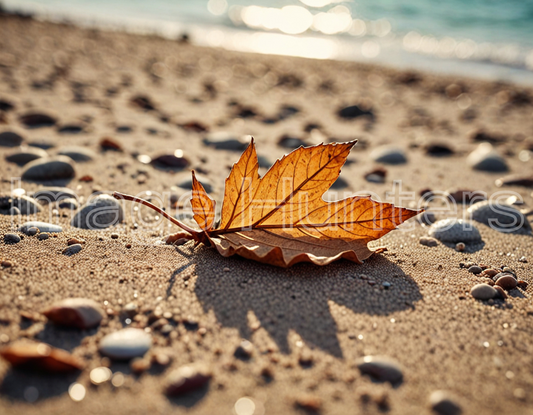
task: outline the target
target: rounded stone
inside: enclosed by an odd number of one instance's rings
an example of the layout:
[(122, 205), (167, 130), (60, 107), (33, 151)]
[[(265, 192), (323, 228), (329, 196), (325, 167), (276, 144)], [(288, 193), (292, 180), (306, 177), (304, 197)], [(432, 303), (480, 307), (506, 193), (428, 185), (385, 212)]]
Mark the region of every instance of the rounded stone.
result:
[(460, 405), (456, 401), (449, 393), (445, 391), (438, 390), (431, 393), (429, 400), (430, 406), (432, 410), (435, 414), (442, 415), (459, 415), (462, 413), (462, 409)]
[(35, 160), (27, 164), (22, 174), (22, 179), (27, 180), (42, 181), (60, 179), (68, 179), (75, 176), (75, 171), (71, 159), (65, 156), (57, 156), (55, 157)]
[(370, 154), (370, 158), (374, 161), (379, 163), (395, 165), (396, 164), (403, 164), (407, 162), (407, 158), (404, 151), (402, 149), (392, 146), (386, 145), (375, 148)]
[(127, 328), (107, 335), (100, 341), (99, 349), (102, 354), (111, 358), (119, 360), (128, 360), (137, 357), (143, 356), (152, 346), (152, 336), (143, 330), (135, 328)]
[(504, 274), (497, 279), (495, 283), (498, 287), (499, 286), (505, 290), (510, 290), (516, 288), (517, 284), (517, 281), (512, 275), (508, 274)]
[(475, 266), (475, 265), (468, 268), (468, 271), (473, 274), (480, 274), (483, 270), (479, 266)]
[(48, 153), (44, 150), (39, 148), (33, 147), (26, 148), (22, 148), (14, 152), (9, 154), (5, 157), (7, 161), (20, 165), (24, 165), (35, 160), (48, 157)]
[(79, 208), (79, 204), (77, 200), (73, 198), (66, 198), (68, 199), (64, 199), (59, 202), (58, 203), (58, 208), (60, 209), (64, 209), (75, 210)]
[(38, 228), (41, 232), (53, 233), (58, 232), (62, 232), (62, 227), (58, 225), (37, 221), (29, 221), (31, 222), (27, 222), (23, 223), (19, 229), (20, 232), (26, 233), (30, 228), (34, 227)]
[(4, 235), (4, 243), (7, 244), (15, 244), (20, 242), (21, 240), (20, 236), (19, 236), (15, 234), (9, 233)]
[(488, 300), (493, 298), (497, 296), (498, 295), (498, 291), (496, 290), (491, 286), (487, 284), (478, 284), (473, 287), (472, 288), (470, 292), (473, 298), (481, 300)]
[(378, 382), (388, 382), (394, 385), (402, 382), (403, 378), (403, 373), (398, 363), (392, 359), (386, 356), (365, 356), (356, 362), (358, 368), (362, 374), (369, 375), (374, 380)]
[(498, 231), (506, 233), (521, 232), (531, 232), (531, 226), (524, 214), (514, 207), (510, 205), (502, 203), (489, 201), (485, 201), (472, 205), (467, 211), (473, 220), (484, 224)]
[(71, 222), (72, 226), (84, 229), (98, 230), (107, 228), (116, 224), (122, 222), (124, 216), (121, 204), (111, 196), (106, 194), (100, 194), (91, 200), (78, 211)]
[(23, 141), (23, 137), (17, 133), (13, 131), (2, 131), (4, 132), (0, 132), (0, 147), (16, 147), (21, 145)]
[(501, 156), (495, 151), (490, 143), (481, 143), (467, 158), (467, 164), (471, 167), (476, 170), (491, 172), (503, 172), (508, 170), (508, 167), (503, 157)]
[(170, 396), (174, 396), (181, 395), (199, 388), (207, 384), (211, 378), (211, 373), (205, 368), (198, 365), (186, 365), (172, 371), (167, 377), (165, 381), (165, 393)]
[(68, 157), (74, 161), (79, 162), (84, 162), (91, 161), (97, 158), (97, 154), (92, 150), (88, 148), (79, 146), (72, 146), (68, 147), (64, 147), (58, 150), (58, 154)]
[(449, 242), (453, 243), (464, 242), (481, 242), (481, 236), (478, 229), (470, 222), (464, 221), (460, 219), (444, 219), (433, 224), (428, 231), (429, 235), (443, 242)]
[(242, 140), (231, 133), (227, 132), (214, 132), (206, 135), (203, 140), (203, 144), (214, 148), (218, 150), (222, 150), (241, 151), (245, 150), (248, 145), (248, 143)]
[(105, 315), (103, 309), (94, 300), (83, 298), (69, 298), (59, 301), (48, 308), (42, 313), (51, 321), (55, 324), (60, 326), (84, 329), (92, 328), (100, 324)]
[(71, 256), (76, 254), (80, 252), (82, 249), (82, 245), (80, 244), (74, 244), (69, 246), (62, 251), (63, 254), (67, 256)]
[(24, 195), (13, 197), (0, 197), (0, 213), (7, 214), (11, 214), (10, 209), (14, 208), (18, 209), (19, 213), (25, 215), (29, 215), (37, 213), (41, 211), (41, 206), (33, 199), (29, 197)]
[(52, 186), (50, 187), (44, 187), (34, 192), (30, 195), (31, 197), (47, 204), (65, 199), (71, 199), (69, 198), (77, 199), (77, 195), (74, 191), (70, 189), (65, 187), (60, 187)]

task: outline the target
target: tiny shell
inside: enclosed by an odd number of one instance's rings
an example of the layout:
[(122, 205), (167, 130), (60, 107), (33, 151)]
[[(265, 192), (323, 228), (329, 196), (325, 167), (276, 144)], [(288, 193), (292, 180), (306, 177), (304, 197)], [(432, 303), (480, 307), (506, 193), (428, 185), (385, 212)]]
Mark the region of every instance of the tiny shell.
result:
[(173, 371), (167, 376), (165, 389), (166, 394), (171, 396), (180, 395), (199, 388), (208, 383), (212, 376), (210, 372), (206, 368), (190, 365), (185, 365)]
[(73, 356), (65, 350), (53, 348), (45, 343), (15, 343), (0, 350), (0, 355), (15, 367), (26, 367), (33, 370), (41, 370), (49, 372), (68, 372), (83, 369), (84, 365), (83, 361)]
[(56, 303), (42, 313), (47, 317), (47, 318), (56, 324), (61, 326), (78, 328), (83, 329), (88, 329), (99, 325), (105, 315), (105, 314), (101, 307), (93, 300), (82, 298), (69, 298)]

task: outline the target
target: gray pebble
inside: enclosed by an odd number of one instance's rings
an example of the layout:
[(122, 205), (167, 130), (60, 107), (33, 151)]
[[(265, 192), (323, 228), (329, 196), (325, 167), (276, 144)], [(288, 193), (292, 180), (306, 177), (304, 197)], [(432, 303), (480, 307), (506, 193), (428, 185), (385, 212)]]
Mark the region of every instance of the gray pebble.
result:
[(419, 242), (421, 244), (425, 246), (432, 247), (436, 246), (438, 245), (438, 241), (434, 238), (430, 237), (420, 237)]
[(111, 196), (106, 194), (101, 194), (92, 199), (77, 212), (71, 222), (72, 226), (84, 229), (98, 230), (107, 228), (116, 224), (122, 222), (124, 216), (121, 204)]
[(9, 233), (4, 235), (4, 243), (7, 244), (15, 244), (20, 242), (21, 240), (20, 236), (19, 236), (15, 234)]
[[(184, 179), (180, 181), (179, 180), (177, 186), (184, 189), (188, 190), (192, 190), (192, 178), (190, 174), (188, 174), (182, 178)], [(213, 189), (212, 185), (210, 181), (207, 177), (199, 175), (196, 175), (196, 179), (202, 184), (205, 190), (209, 193), (213, 191)]]
[(38, 239), (41, 240), (45, 240), (49, 239), (49, 234), (45, 232), (46, 233), (41, 233), (38, 235)]
[(69, 198), (77, 199), (77, 195), (74, 191), (70, 189), (65, 187), (60, 187), (52, 186), (50, 187), (44, 187), (32, 193), (30, 196), (38, 200), (47, 204)]
[(248, 142), (245, 141), (228, 132), (214, 132), (206, 135), (203, 140), (203, 144), (214, 148), (219, 150), (223, 150), (242, 151), (247, 148)]
[(436, 217), (434, 213), (430, 211), (425, 211), (418, 215), (417, 216), (417, 221), (422, 224), (429, 225), (431, 225), (437, 221)]
[(57, 156), (55, 157), (35, 160), (26, 165), (22, 175), (22, 180), (31, 180), (40, 181), (71, 178), (75, 176), (75, 171), (71, 159), (65, 156)]
[(444, 391), (438, 390), (431, 393), (429, 400), (430, 406), (432, 410), (435, 414), (442, 415), (460, 415), (462, 412), (462, 408), (452, 396), (448, 393)]
[(77, 200), (73, 198), (66, 198), (68, 199), (64, 199), (59, 202), (58, 203), (58, 208), (61, 209), (77, 210), (79, 208), (79, 204)]
[(483, 270), (478, 266), (474, 266), (476, 265), (469, 267), (468, 270), (471, 273), (476, 274), (476, 275), (481, 273)]
[(17, 133), (13, 131), (4, 131), (0, 133), (0, 147), (16, 147), (21, 145), (23, 141), (23, 140), (22, 136)]
[(374, 161), (379, 163), (395, 165), (396, 164), (403, 164), (407, 162), (407, 158), (403, 150), (393, 146), (386, 145), (375, 148), (370, 154), (370, 158)]
[(78, 253), (82, 250), (82, 245), (80, 244), (73, 244), (64, 249), (62, 252), (64, 255), (71, 256)]
[(84, 162), (91, 161), (97, 158), (97, 154), (92, 150), (88, 148), (79, 146), (72, 146), (68, 147), (64, 147), (59, 149), (58, 154), (61, 155), (66, 156), (77, 162)]
[(41, 232), (53, 233), (56, 232), (62, 232), (62, 227), (58, 225), (37, 221), (29, 221), (31, 222), (27, 222), (23, 223), (19, 229), (20, 232), (26, 233), (29, 228), (34, 227), (38, 228)]
[(531, 226), (526, 217), (517, 209), (511, 205), (495, 202), (485, 201), (472, 205), (467, 211), (471, 216), (472, 220), (485, 224), (498, 231), (507, 233), (520, 232), (531, 232)]
[(428, 231), (429, 235), (443, 242), (449, 242), (453, 243), (464, 242), (481, 242), (481, 236), (478, 229), (471, 223), (460, 219), (444, 219), (433, 224)]
[(45, 150), (33, 147), (29, 147), (27, 148), (22, 148), (17, 151), (7, 155), (5, 157), (7, 161), (20, 165), (24, 165), (28, 163), (37, 159), (49, 157)]
[(20, 196), (12, 197), (0, 197), (0, 213), (5, 214), (11, 214), (14, 213), (9, 210), (14, 207), (18, 209), (19, 213), (25, 215), (29, 215), (37, 213), (41, 211), (40, 205), (33, 199), (24, 195)]
[(26, 232), (27, 235), (32, 236), (36, 235), (41, 232), (40, 231), (39, 228), (35, 227), (31, 227), (27, 229)]
[(238, 347), (235, 349), (234, 356), (241, 359), (248, 359), (252, 356), (254, 348), (252, 343), (250, 341), (246, 340), (242, 340)]
[(470, 292), (472, 296), (476, 299), (483, 300), (488, 300), (493, 298), (497, 296), (498, 292), (491, 286), (487, 284), (478, 284), (473, 287), (472, 288)]
[(137, 357), (143, 356), (152, 346), (152, 336), (143, 330), (135, 328), (127, 328), (107, 335), (100, 341), (99, 349), (102, 354), (111, 358), (121, 360), (128, 360)]
[(498, 154), (489, 143), (481, 143), (467, 158), (467, 164), (471, 167), (476, 170), (492, 172), (500, 172), (507, 171), (508, 167), (503, 157)]
[(392, 359), (386, 356), (365, 356), (356, 362), (357, 366), (362, 374), (369, 375), (374, 380), (378, 382), (388, 382), (394, 385), (402, 382), (403, 378), (403, 374), (399, 364)]

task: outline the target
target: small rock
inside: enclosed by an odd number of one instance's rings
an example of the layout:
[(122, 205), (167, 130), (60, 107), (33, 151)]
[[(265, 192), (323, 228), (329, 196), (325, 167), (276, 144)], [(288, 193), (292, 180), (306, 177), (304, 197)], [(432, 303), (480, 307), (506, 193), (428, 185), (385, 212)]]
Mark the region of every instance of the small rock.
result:
[(445, 157), (453, 155), (455, 152), (450, 146), (444, 143), (430, 143), (426, 145), (425, 146), (425, 151), (427, 155), (434, 157)]
[(71, 222), (71, 225), (79, 228), (95, 230), (104, 229), (116, 224), (122, 222), (124, 216), (121, 204), (111, 196), (106, 194), (100, 194), (93, 198), (77, 212)]
[(42, 313), (51, 321), (55, 324), (61, 326), (83, 329), (87, 329), (95, 327), (100, 324), (105, 315), (104, 310), (93, 300), (82, 298), (69, 298), (56, 303)]
[(46, 240), (49, 239), (49, 234), (47, 233), (41, 233), (38, 235), (38, 239), (42, 241), (42, 240)]
[(514, 207), (507, 204), (489, 201), (483, 201), (485, 202), (476, 203), (467, 210), (473, 220), (484, 224), (500, 232), (508, 233), (519, 232), (525, 232), (527, 233), (531, 231), (531, 226), (529, 222), (522, 212)]
[(509, 290), (513, 289), (517, 287), (517, 281), (514, 277), (509, 274), (505, 274), (501, 276), (495, 281), (495, 285), (499, 286), (505, 290)]
[(17, 151), (9, 154), (5, 157), (7, 161), (17, 164), (22, 166), (32, 161), (42, 158), (49, 157), (45, 150), (33, 147), (28, 147), (26, 148), (21, 148)]
[(232, 134), (228, 132), (212, 132), (214, 133), (207, 134), (203, 140), (203, 144), (214, 148), (220, 150), (242, 151), (246, 149), (249, 143), (241, 139), (236, 137)]
[(96, 153), (90, 149), (85, 147), (77, 146), (72, 146), (70, 147), (64, 147), (58, 150), (58, 154), (68, 157), (76, 162), (86, 162), (94, 160), (98, 157)]
[(478, 266), (475, 266), (475, 265), (468, 268), (468, 271), (473, 274), (477, 274), (475, 275), (482, 273), (483, 270)]
[(491, 172), (500, 172), (507, 171), (508, 167), (503, 157), (500, 156), (493, 148), (491, 144), (487, 143), (481, 143), (467, 158), (467, 164), (471, 167), (476, 170)]
[(41, 206), (33, 199), (29, 197), (24, 195), (12, 197), (0, 197), (0, 213), (5, 214), (11, 214), (10, 209), (13, 208), (17, 208), (19, 213), (25, 215), (31, 215), (36, 213), (41, 212)]
[(477, 228), (472, 223), (464, 221), (460, 219), (445, 219), (437, 222), (432, 225), (429, 230), (429, 235), (443, 242), (449, 242), (453, 243), (464, 242), (481, 242), (481, 236)]
[(29, 221), (31, 222), (27, 222), (23, 223), (19, 229), (20, 232), (26, 233), (29, 228), (34, 227), (38, 228), (41, 232), (53, 233), (58, 232), (62, 232), (62, 228), (61, 226), (39, 221)]
[(294, 401), (295, 406), (303, 409), (307, 411), (316, 412), (320, 411), (322, 404), (322, 400), (317, 396), (310, 394), (304, 394), (306, 395), (301, 395), (295, 398), (295, 403)]
[(394, 165), (399, 164), (403, 164), (407, 162), (407, 158), (403, 150), (389, 145), (385, 145), (375, 148), (370, 154), (370, 158), (375, 162)]
[(474, 191), (462, 189), (458, 190), (452, 191), (447, 191), (445, 194), (448, 199), (456, 203), (469, 205), (480, 202), (486, 200), (486, 194), (481, 191)]
[(69, 372), (83, 369), (84, 365), (83, 361), (64, 350), (54, 348), (44, 343), (35, 343), (17, 342), (0, 350), (0, 355), (15, 367), (23, 367), (27, 369), (44, 371), (52, 374), (59, 373)]
[(387, 175), (387, 170), (382, 167), (378, 167), (365, 174), (365, 178), (368, 182), (375, 183), (384, 183)]
[(495, 288), (498, 293), (498, 297), (504, 300), (508, 297), (503, 288), (497, 285), (492, 286)]
[(528, 284), (526, 281), (522, 280), (518, 280), (517, 283), (517, 287), (521, 288), (523, 290), (527, 290)]
[(462, 409), (458, 402), (450, 395), (444, 391), (438, 390), (431, 393), (429, 400), (430, 406), (432, 410), (435, 414), (442, 415), (459, 415), (462, 413)]
[(242, 340), (238, 347), (235, 349), (234, 356), (241, 359), (248, 359), (252, 356), (254, 348), (252, 343), (247, 340)]
[[(213, 188), (211, 183), (210, 180), (206, 177), (200, 175), (196, 175), (196, 179), (202, 184), (205, 190), (209, 193), (213, 191)], [(192, 188), (192, 179), (188, 173), (184, 178), (183, 180), (179, 181), (178, 182), (177, 186), (184, 189), (191, 190)]]
[(27, 164), (22, 174), (22, 180), (42, 181), (61, 179), (68, 179), (75, 176), (75, 171), (71, 159), (65, 156), (57, 156), (49, 158), (35, 160)]
[(64, 249), (62, 252), (64, 255), (71, 256), (78, 253), (82, 250), (82, 245), (78, 244), (73, 244)]
[(84, 244), (85, 242), (86, 241), (80, 238), (69, 238), (67, 241), (67, 245), (69, 246), (77, 244)]
[(143, 356), (152, 346), (152, 336), (143, 330), (135, 328), (126, 328), (107, 335), (100, 341), (99, 348), (101, 353), (111, 358), (119, 360), (128, 360), (137, 357)]
[(4, 131), (0, 133), (0, 147), (16, 147), (21, 145), (23, 141), (23, 137), (17, 133), (13, 131)]
[(169, 374), (165, 380), (165, 393), (170, 396), (178, 396), (195, 390), (202, 387), (208, 383), (212, 376), (209, 370), (199, 365), (185, 365), (176, 369)]
[(27, 229), (25, 233), (30, 236), (35, 236), (35, 235), (40, 233), (40, 230), (36, 227), (31, 227)]
[(383, 356), (365, 356), (356, 362), (357, 366), (362, 374), (368, 375), (377, 382), (388, 382), (394, 385), (402, 383), (403, 377), (403, 373), (398, 363), (389, 357)]
[(301, 146), (306, 147), (310, 145), (304, 140), (298, 137), (292, 136), (293, 135), (283, 134), (279, 139), (277, 143), (280, 147), (286, 148), (293, 149), (299, 148)]
[(421, 224), (427, 225), (431, 225), (437, 221), (436, 216), (433, 212), (429, 211), (425, 211), (418, 215), (417, 216), (417, 221)]
[(65, 199), (71, 199), (69, 198), (77, 199), (77, 194), (72, 190), (68, 188), (64, 187), (44, 187), (30, 194), (31, 197), (38, 200), (43, 203), (47, 204)]
[(73, 198), (62, 199), (58, 204), (58, 208), (61, 209), (77, 210), (79, 208), (79, 204), (77, 200)]
[(19, 121), (27, 127), (32, 128), (37, 128), (54, 126), (57, 122), (56, 118), (50, 115), (42, 113), (28, 113), (19, 117)]
[(7, 244), (15, 244), (20, 242), (21, 240), (20, 236), (19, 236), (15, 234), (9, 233), (4, 235), (4, 243)]
[(493, 287), (487, 284), (478, 284), (473, 287), (472, 288), (470, 292), (472, 296), (476, 299), (483, 300), (488, 300), (494, 298), (498, 293)]
[[(161, 169), (181, 170), (189, 166), (191, 162), (186, 158), (182, 156), (177, 156), (174, 154), (163, 154), (151, 159), (151, 163), (152, 165)], [(181, 154), (181, 151), (177, 154)]]
[(337, 113), (339, 117), (348, 120), (352, 120), (364, 116), (369, 118), (373, 121), (375, 120), (375, 116), (372, 110), (363, 108), (358, 105), (353, 105), (339, 109)]
[(57, 132), (61, 134), (77, 134), (82, 133), (86, 131), (86, 126), (82, 124), (66, 124), (57, 127)]
[(462, 242), (458, 242), (460, 243), (457, 243), (455, 248), (457, 252), (462, 252), (466, 249), (466, 245)]
[(419, 243), (425, 246), (432, 247), (439, 245), (437, 239), (430, 237), (422, 237), (419, 239)]
[(3, 268), (9, 268), (13, 266), (13, 263), (11, 261), (3, 260), (5, 261), (1, 261), (0, 264)]
[(117, 141), (109, 137), (105, 137), (101, 139), (99, 143), (100, 147), (103, 151), (113, 151), (122, 152), (123, 148), (121, 144)]

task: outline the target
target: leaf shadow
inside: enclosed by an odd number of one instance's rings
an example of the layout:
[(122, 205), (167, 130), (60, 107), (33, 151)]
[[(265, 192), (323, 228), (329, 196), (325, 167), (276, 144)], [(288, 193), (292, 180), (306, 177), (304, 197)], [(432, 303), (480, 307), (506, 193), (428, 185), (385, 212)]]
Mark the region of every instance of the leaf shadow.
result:
[[(194, 291), (205, 312), (212, 310), (220, 323), (224, 326), (237, 328), (243, 338), (250, 338), (251, 332), (248, 322), (248, 316), (251, 311), (283, 353), (290, 353), (288, 334), (293, 329), (309, 346), (321, 349), (336, 357), (342, 358), (342, 352), (337, 335), (338, 327), (330, 309), (331, 301), (358, 314), (385, 315), (410, 308), (423, 297), (416, 282), (397, 265), (382, 255), (374, 255), (361, 266), (348, 261), (338, 261), (322, 268), (311, 264), (299, 264), (287, 269), (280, 268), (243, 259), (239, 257), (222, 258), (213, 250), (202, 248), (204, 252), (197, 252), (194, 260), (196, 278)], [(383, 288), (384, 281), (392, 284), (390, 289)], [(230, 268), (230, 272), (219, 272), (225, 267)], [(372, 286), (366, 276), (376, 283)]]

